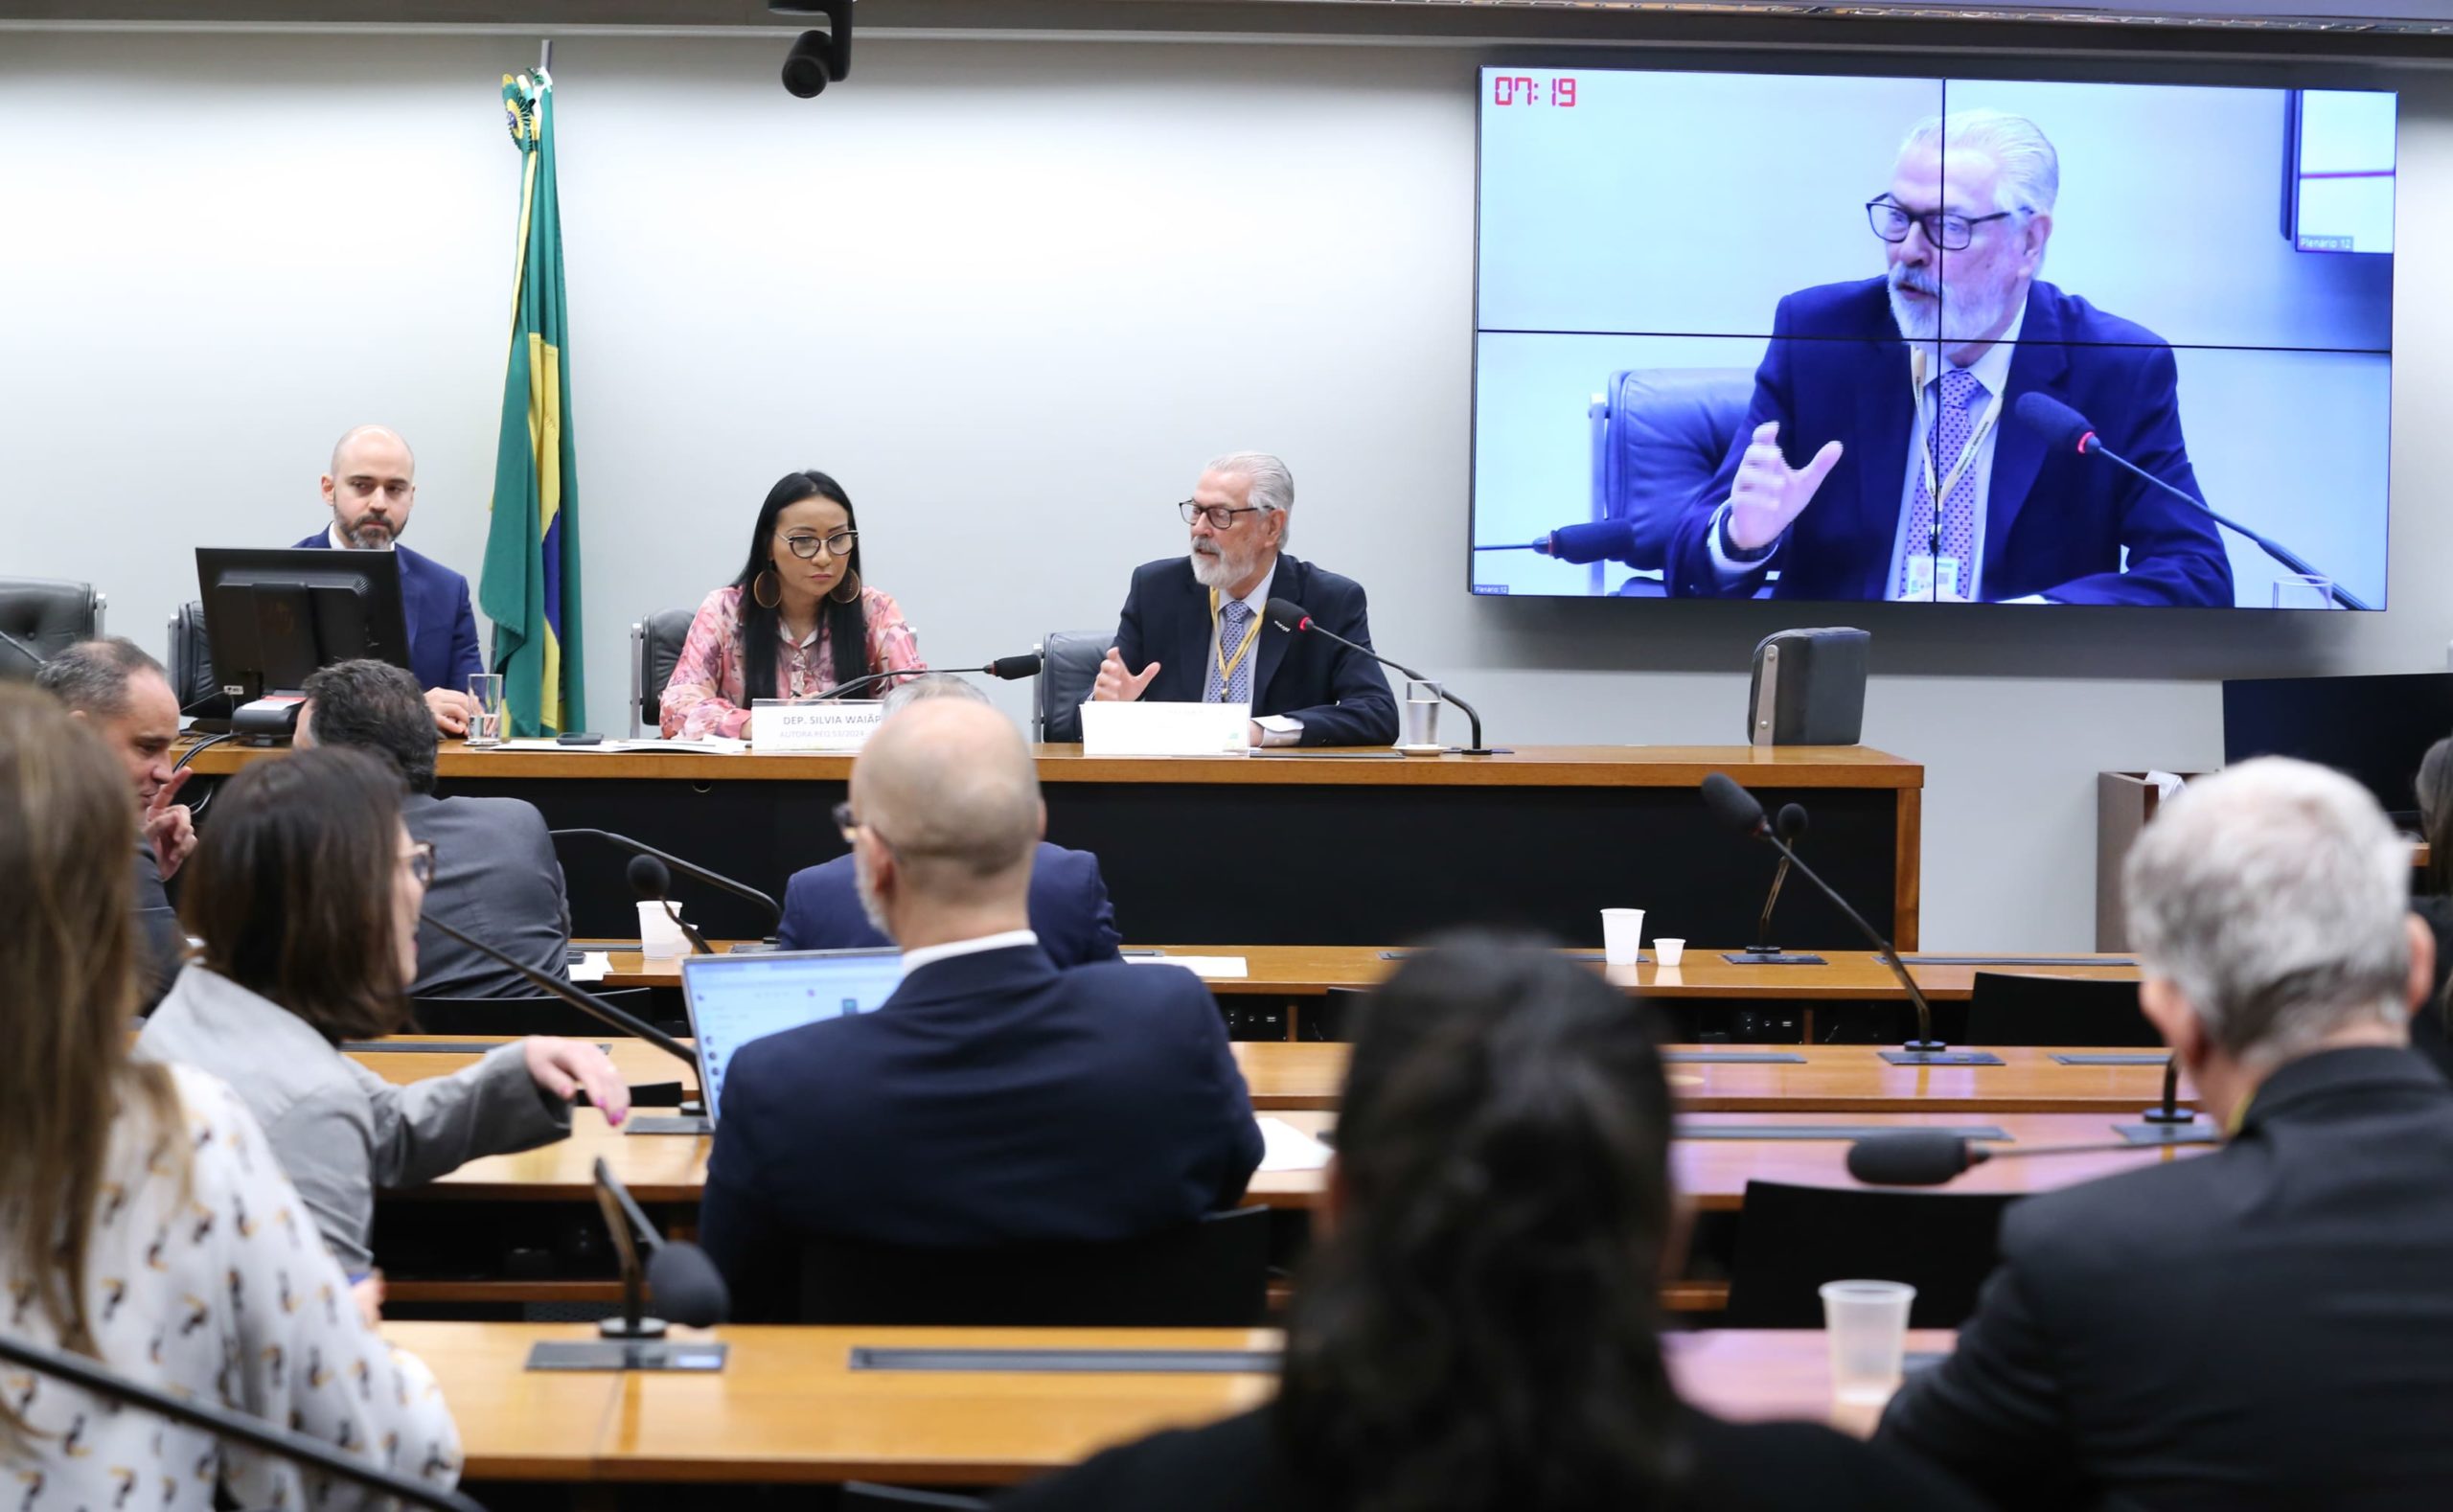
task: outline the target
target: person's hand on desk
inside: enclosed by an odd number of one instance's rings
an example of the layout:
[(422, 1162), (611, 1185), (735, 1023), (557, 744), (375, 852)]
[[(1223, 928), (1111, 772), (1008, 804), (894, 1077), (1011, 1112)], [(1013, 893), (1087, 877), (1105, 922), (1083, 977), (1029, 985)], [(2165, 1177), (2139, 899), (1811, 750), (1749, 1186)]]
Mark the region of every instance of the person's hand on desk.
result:
[(465, 693), (440, 688), (425, 690), (424, 700), (433, 716), (439, 733), (449, 738), (466, 734), (470, 717), (476, 709), (475, 701)]
[(1836, 440), (1826, 444), (1803, 469), (1790, 470), (1777, 442), (1778, 421), (1758, 425), (1742, 459), (1732, 486), (1726, 526), (1730, 541), (1743, 552), (1759, 552), (1777, 540), (1808, 504), (1843, 454), (1843, 445)]
[(1128, 673), (1118, 651), (1111, 647), (1103, 657), (1091, 694), (1091, 701), (1135, 701), (1160, 669), (1160, 664), (1154, 660), (1137, 675)]
[(197, 843), (191, 808), (173, 801), (194, 771), (182, 768), (161, 784), (145, 803), (142, 819), (144, 838), (154, 852), (159, 877), (167, 882), (178, 869)]
[(620, 1127), (630, 1108), (630, 1089), (605, 1052), (592, 1044), (555, 1037), (534, 1036), (522, 1042), (525, 1064), (533, 1081), (544, 1091), (566, 1102), (580, 1089), (585, 1090), (592, 1105), (602, 1112), (609, 1126)]

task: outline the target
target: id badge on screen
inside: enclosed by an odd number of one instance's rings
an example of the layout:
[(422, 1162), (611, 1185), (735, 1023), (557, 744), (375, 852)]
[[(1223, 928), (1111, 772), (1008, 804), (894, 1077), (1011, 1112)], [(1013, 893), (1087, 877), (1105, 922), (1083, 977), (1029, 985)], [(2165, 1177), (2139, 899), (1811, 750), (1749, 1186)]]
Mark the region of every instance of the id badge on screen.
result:
[(1902, 600), (1919, 600), (1937, 597), (1936, 586), (1937, 572), (1939, 580), (1939, 597), (1956, 598), (1960, 596), (1960, 563), (1956, 557), (1914, 554), (1906, 561), (1906, 586), (1902, 594)]

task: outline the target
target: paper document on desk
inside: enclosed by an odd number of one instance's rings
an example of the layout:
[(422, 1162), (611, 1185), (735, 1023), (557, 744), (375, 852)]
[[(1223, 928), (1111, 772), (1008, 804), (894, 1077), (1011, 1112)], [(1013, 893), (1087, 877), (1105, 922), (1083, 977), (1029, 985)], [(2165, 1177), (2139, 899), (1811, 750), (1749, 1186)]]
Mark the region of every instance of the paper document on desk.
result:
[(1249, 976), (1247, 958), (1238, 956), (1143, 955), (1129, 955), (1124, 958), (1131, 964), (1178, 966), (1190, 971), (1204, 979), (1239, 979)]
[(609, 951), (585, 951), (583, 962), (568, 967), (568, 979), (575, 983), (591, 983), (603, 981), (609, 972)]
[(619, 754), (661, 751), (716, 754), (740, 754), (747, 750), (746, 742), (718, 737), (707, 737), (694, 740), (675, 739), (607, 740), (593, 744), (566, 745), (550, 738), (517, 738), (505, 741), (497, 749), (511, 751), (549, 752), (562, 754)]
[(1323, 1169), (1328, 1163), (1333, 1152), (1321, 1140), (1276, 1118), (1263, 1115), (1256, 1118), (1264, 1139), (1264, 1155), (1258, 1169), (1262, 1171), (1295, 1171)]

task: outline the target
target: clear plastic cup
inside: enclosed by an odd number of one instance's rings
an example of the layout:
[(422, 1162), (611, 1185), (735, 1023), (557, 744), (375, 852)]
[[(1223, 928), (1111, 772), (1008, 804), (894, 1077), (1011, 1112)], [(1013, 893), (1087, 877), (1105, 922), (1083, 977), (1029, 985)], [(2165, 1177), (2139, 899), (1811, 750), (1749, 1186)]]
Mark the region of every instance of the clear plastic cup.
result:
[(1821, 1286), (1828, 1338), (1834, 1404), (1843, 1410), (1878, 1411), (1899, 1386), (1902, 1374), (1906, 1329), (1916, 1288), (1909, 1284), (1883, 1280), (1838, 1280)]
[(1656, 961), (1662, 968), (1675, 968), (1682, 964), (1685, 940), (1682, 938), (1658, 938), (1653, 942)]
[(1600, 910), (1605, 963), (1614, 966), (1632, 966), (1639, 962), (1641, 951), (1641, 930), (1645, 910), (1633, 908), (1605, 908)]

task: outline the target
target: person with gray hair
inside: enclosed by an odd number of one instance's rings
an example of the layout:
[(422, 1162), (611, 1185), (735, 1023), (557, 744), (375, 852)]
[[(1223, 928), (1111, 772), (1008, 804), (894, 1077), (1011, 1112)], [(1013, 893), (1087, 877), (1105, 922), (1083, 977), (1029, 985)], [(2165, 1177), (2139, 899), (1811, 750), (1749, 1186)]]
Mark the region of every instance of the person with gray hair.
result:
[(1666, 580), (1673, 596), (1751, 597), (1770, 584), (1771, 597), (1801, 600), (2135, 604), (2229, 607), (2235, 596), (2227, 554), (2208, 514), (2023, 419), (2019, 401), (2039, 393), (2087, 416), (2104, 446), (2202, 504), (2179, 420), (2174, 360), (2162, 337), (2038, 278), (2054, 229), (2061, 164), (2049, 137), (2032, 120), (1994, 109), (1969, 109), (1917, 123), (1899, 147), (1889, 184), (1862, 211), (1887, 256), (1882, 277), (1806, 289), (1780, 300), (1748, 410), (1714, 478), (1689, 502), (1671, 535)]
[(2267, 757), (2191, 783), (2142, 834), (2123, 866), (2129, 926), (2142, 964), (2141, 1004), (2186, 1071), (2204, 1115), (2229, 1143), (2195, 1158), (2147, 1156), (2137, 1171), (2019, 1202), (2003, 1216), (1996, 1269), (1947, 1362), (1912, 1378), (1889, 1407), (1877, 1436), (1947, 1469), (2005, 1508), (2110, 1506), (2151, 1512), (2437, 1508), (2453, 1486), (2453, 1086), (2407, 1047), (2406, 1018), (2429, 989), (2433, 936), (2408, 910), (2409, 853), (2368, 792), (2338, 772)]
[(904, 949), (902, 984), (873, 1012), (828, 1018), (744, 1043), (727, 1067), (699, 1220), (700, 1241), (728, 1282), (736, 1320), (761, 1321), (791, 1313), (802, 1242), (820, 1236), (929, 1249), (1120, 1241), (1188, 1224), (1239, 1201), (1262, 1153), (1262, 1139), (1216, 1003), (1200, 978), (1178, 969), (1109, 961), (1060, 972), (1031, 927), (1029, 882), (1046, 816), (1030, 750), (1010, 720), (968, 698), (923, 698), (885, 720), (857, 757), (838, 822), (854, 851), (856, 890), (870, 918)]
[(35, 682), (94, 731), (121, 764), (140, 817), (130, 898), (139, 936), (139, 1013), (149, 1013), (176, 977), (187, 947), (166, 886), (195, 847), (196, 834), (190, 807), (174, 801), (191, 775), (169, 758), (178, 734), (179, 706), (161, 663), (125, 637), (105, 637), (73, 644), (48, 660), (37, 672)]
[(1370, 646), (1366, 596), (1358, 583), (1286, 554), (1295, 485), (1286, 463), (1270, 453), (1238, 450), (1212, 459), (1178, 511), (1191, 531), (1187, 554), (1147, 563), (1135, 571), (1112, 646), (1107, 651), (1090, 695), (1092, 701), (1196, 701), (1248, 706), (1251, 745), (1357, 745), (1392, 744), (1398, 729), (1395, 701), (1384, 672), (1370, 656), (1328, 637), (1269, 629), (1268, 606), (1273, 598), (1295, 602), (1318, 626), (1364, 648)]
[[(1097, 856), (1040, 839), (1029, 880), (1028, 917), (1043, 951), (1059, 969), (1119, 959), (1121, 939)], [(876, 949), (895, 943), (882, 926), (873, 922), (858, 894), (855, 857), (849, 852), (794, 873), (789, 881), (777, 940), (786, 951)], [(888, 721), (916, 702), (930, 699), (962, 700), (986, 706), (987, 695), (966, 677), (949, 673), (929, 673), (906, 680), (885, 696), (882, 709)]]

